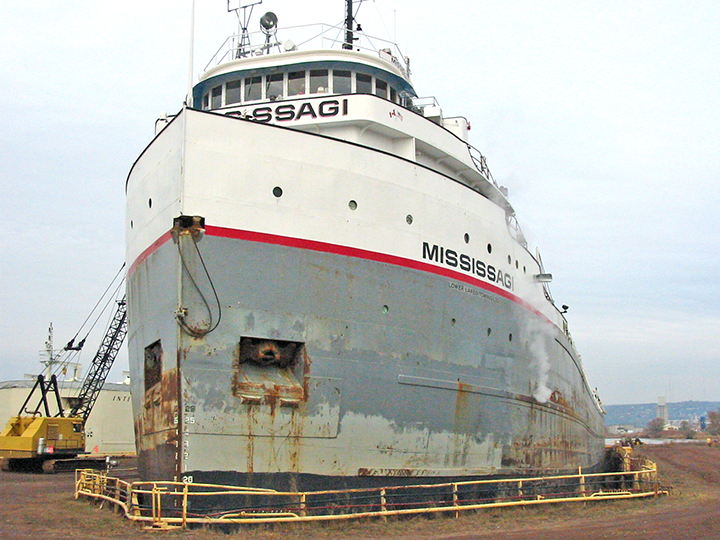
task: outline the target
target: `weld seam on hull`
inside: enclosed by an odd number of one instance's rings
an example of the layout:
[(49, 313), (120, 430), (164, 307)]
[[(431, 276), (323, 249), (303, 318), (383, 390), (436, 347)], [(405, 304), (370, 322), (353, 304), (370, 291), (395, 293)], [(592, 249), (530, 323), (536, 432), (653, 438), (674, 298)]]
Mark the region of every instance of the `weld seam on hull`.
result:
[(573, 421), (582, 425), (590, 432), (594, 433), (588, 425), (579, 417), (571, 411), (566, 408), (554, 403), (542, 403), (529, 396), (482, 386), (462, 383), (462, 389), (458, 388), (458, 381), (453, 381), (411, 376), (400, 374), (398, 377), (398, 383), (403, 385), (424, 387), (458, 391), (471, 394), (484, 395), (519, 402), (524, 405), (530, 405), (547, 408), (553, 413), (565, 415)]

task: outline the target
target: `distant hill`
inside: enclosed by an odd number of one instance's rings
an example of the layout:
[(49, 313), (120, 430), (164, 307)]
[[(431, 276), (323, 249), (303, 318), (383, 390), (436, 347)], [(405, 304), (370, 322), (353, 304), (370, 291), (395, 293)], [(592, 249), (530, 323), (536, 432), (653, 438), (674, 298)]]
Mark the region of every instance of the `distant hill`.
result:
[[(648, 403), (646, 404), (616, 405), (605, 405), (604, 407), (607, 413), (605, 417), (605, 425), (626, 424), (644, 428), (650, 421), (656, 417), (656, 403)], [(676, 403), (668, 403), (668, 412), (670, 421), (677, 420), (695, 420), (703, 416), (707, 417), (708, 412), (720, 409), (720, 402), (714, 401), (685, 401)]]

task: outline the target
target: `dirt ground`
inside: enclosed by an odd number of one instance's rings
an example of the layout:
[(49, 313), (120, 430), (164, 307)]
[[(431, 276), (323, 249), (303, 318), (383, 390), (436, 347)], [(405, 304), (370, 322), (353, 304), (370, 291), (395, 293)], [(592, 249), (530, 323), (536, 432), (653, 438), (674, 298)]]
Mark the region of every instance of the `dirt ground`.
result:
[(522, 540), (531, 538), (535, 540), (657, 539), (668, 540), (691, 539), (720, 539), (720, 447), (708, 447), (702, 444), (669, 444), (642, 447), (635, 452), (657, 462), (662, 484), (670, 489), (671, 495), (655, 499), (621, 501), (493, 510), (462, 514), (460, 520), (446, 517), (380, 520), (326, 525), (322, 524), (247, 528), (231, 533), (202, 529), (166, 532), (148, 532), (107, 508), (73, 498), (74, 475), (68, 473), (52, 475), (1, 472), (0, 477), (0, 539), (120, 539), (167, 536), (173, 540), (217, 540), (221, 539), (278, 540), (343, 539), (354, 540), (382, 539), (387, 540)]

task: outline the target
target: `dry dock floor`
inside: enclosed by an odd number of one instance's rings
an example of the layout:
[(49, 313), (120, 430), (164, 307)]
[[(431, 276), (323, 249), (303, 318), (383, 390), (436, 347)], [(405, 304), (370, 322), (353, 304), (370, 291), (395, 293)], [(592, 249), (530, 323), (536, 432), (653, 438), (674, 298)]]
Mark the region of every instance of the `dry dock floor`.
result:
[(720, 447), (682, 443), (638, 448), (636, 452), (657, 462), (663, 485), (672, 487), (670, 496), (657, 499), (561, 505), (551, 507), (495, 510), (464, 514), (457, 520), (446, 517), (369, 521), (326, 525), (322, 524), (243, 529), (231, 533), (202, 529), (166, 532), (149, 532), (109, 510), (73, 497), (73, 474), (42, 475), (0, 472), (0, 539), (97, 539), (168, 538), (175, 540), (225, 540), (242, 539), (257, 540), (366, 539), (399, 540), (492, 540), (649, 539), (668, 540), (691, 539), (720, 539)]

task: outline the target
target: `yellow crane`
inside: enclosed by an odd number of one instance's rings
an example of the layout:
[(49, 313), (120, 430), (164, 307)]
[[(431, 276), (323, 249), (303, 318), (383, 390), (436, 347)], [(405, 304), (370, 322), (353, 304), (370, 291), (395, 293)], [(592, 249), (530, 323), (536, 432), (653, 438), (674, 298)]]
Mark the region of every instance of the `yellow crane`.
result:
[[(28, 468), (52, 460), (73, 458), (85, 452), (85, 425), (124, 339), (127, 332), (127, 320), (126, 301), (124, 296), (120, 301), (112, 321), (94, 358), (77, 398), (73, 398), (71, 406), (67, 409), (63, 407), (55, 374), (48, 379), (40, 375), (17, 415), (10, 418), (5, 428), (0, 434), (0, 459), (3, 469)], [(35, 407), (30, 406), (36, 393), (40, 394)], [(57, 413), (52, 416), (51, 409), (56, 409)], [(50, 406), (54, 400), (55, 407)]]

